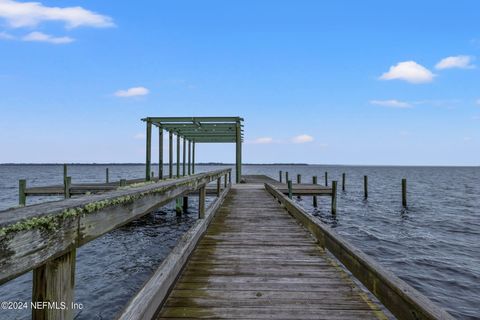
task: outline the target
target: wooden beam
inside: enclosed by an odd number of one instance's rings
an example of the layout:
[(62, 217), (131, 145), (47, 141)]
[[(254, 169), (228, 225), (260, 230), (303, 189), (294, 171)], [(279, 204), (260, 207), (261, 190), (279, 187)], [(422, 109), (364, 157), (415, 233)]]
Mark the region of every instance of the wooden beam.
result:
[(238, 121), (236, 129), (236, 183), (240, 183), (241, 179), (242, 165), (242, 144), (240, 128), (240, 124)]
[(146, 173), (145, 178), (148, 182), (151, 178), (151, 140), (152, 124), (149, 120), (146, 125)]
[(164, 176), (163, 171), (163, 148), (164, 150), (163, 143), (164, 145), (163, 138), (164, 140), (163, 133), (163, 128), (160, 127), (159, 130), (159, 169), (158, 167), (159, 175), (159, 180), (162, 180)]
[[(76, 249), (73, 249), (59, 257), (47, 262), (43, 265), (33, 270), (33, 281), (32, 304), (39, 304), (40, 308), (32, 308), (32, 320), (68, 320), (73, 319), (74, 313), (72, 306), (74, 299), (75, 275)], [(41, 307), (44, 302), (56, 303), (56, 307)]]
[(172, 179), (173, 177), (173, 132), (169, 131), (169, 178)]
[(0, 285), (12, 279), (68, 252), (74, 247), (80, 246), (100, 236), (148, 213), (180, 196), (193, 192), (199, 187), (217, 179), (231, 170), (223, 169), (188, 177), (135, 187), (127, 188), (100, 194), (45, 203), (2, 211), (0, 218), (0, 237), (3, 248), (0, 253)]

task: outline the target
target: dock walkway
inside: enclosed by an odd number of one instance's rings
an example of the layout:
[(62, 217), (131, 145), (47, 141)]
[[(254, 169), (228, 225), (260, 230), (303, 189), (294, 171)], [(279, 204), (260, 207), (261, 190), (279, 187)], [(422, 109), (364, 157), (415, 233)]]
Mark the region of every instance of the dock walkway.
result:
[(282, 319), (375, 319), (386, 318), (379, 306), (373, 302), (369, 298), (316, 242), (312, 236), (269, 194), (261, 184), (236, 184), (231, 190), (193, 253), (158, 315), (158, 319), (179, 318)]

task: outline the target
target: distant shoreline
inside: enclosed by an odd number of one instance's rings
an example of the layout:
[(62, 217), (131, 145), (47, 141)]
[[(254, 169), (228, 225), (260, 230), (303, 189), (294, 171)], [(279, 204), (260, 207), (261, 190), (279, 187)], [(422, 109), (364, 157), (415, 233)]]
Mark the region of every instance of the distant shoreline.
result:
[[(368, 164), (370, 165), (356, 164), (319, 164), (297, 163), (245, 163), (241, 166), (322, 166), (326, 167), (330, 166), (351, 167), (451, 167), (480, 168), (480, 165), (394, 165)], [(145, 163), (66, 163), (67, 165), (86, 166), (123, 166), (127, 165), (138, 166), (145, 166)], [(65, 163), (0, 163), (0, 166), (61, 166)], [(217, 163), (210, 162), (206, 163), (195, 163), (196, 166), (235, 166), (235, 163)], [(158, 166), (158, 163), (152, 163), (152, 166)], [(164, 163), (165, 166), (168, 166), (168, 163)], [(176, 163), (172, 164), (176, 166)]]

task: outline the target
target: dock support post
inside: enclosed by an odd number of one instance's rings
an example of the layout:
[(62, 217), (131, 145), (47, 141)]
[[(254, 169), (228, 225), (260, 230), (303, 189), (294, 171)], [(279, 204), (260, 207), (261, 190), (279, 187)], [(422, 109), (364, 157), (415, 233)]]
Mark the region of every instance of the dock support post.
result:
[(180, 141), (181, 137), (177, 134), (176, 153), (176, 177), (179, 178), (180, 178)]
[(192, 152), (191, 147), (191, 142), (192, 141), (188, 140), (188, 175), (191, 175), (191, 150)]
[(346, 175), (344, 172), (342, 175), (342, 191), (345, 191), (345, 185)]
[(172, 179), (173, 177), (173, 134), (170, 130), (169, 132), (169, 178)]
[(109, 183), (109, 168), (106, 168), (106, 183)]
[(183, 199), (179, 197), (175, 199), (175, 206), (176, 216), (179, 217), (182, 215), (183, 207), (182, 203), (181, 202)]
[(287, 184), (289, 180), (289, 174), (287, 170), (285, 173), (285, 180)]
[(203, 219), (205, 216), (205, 207), (206, 191), (206, 187), (204, 184), (199, 190), (199, 202), (198, 206), (199, 212), (199, 219)]
[(240, 183), (241, 179), (242, 171), (242, 153), (241, 128), (239, 120), (236, 125), (236, 183)]
[(63, 181), (65, 181), (65, 179), (68, 175), (68, 173), (67, 164), (63, 164)]
[(64, 198), (67, 199), (71, 197), (70, 191), (71, 185), (71, 177), (67, 176), (64, 181)]
[(232, 183), (231, 172), (230, 170), (228, 173), (228, 179), (230, 185)]
[(151, 122), (147, 120), (146, 133), (146, 174), (145, 179), (146, 181), (150, 181), (151, 177), (151, 139), (152, 128), (152, 124)]
[(292, 181), (290, 180), (287, 181), (288, 189), (288, 196), (291, 200), (292, 198)]
[(331, 208), (331, 212), (334, 216), (336, 214), (337, 200), (337, 181), (332, 181), (332, 197)]
[(217, 184), (216, 191), (217, 197), (220, 197), (221, 189), (221, 178), (218, 178), (217, 180)]
[[(46, 302), (57, 303), (59, 308), (32, 308), (32, 320), (69, 320), (73, 319), (74, 313), (72, 306), (74, 299), (75, 275), (75, 269), (76, 249), (72, 249), (71, 251), (33, 270), (33, 279), (32, 302)], [(62, 302), (66, 305), (65, 309), (60, 308)]]
[(188, 203), (189, 199), (188, 201), (189, 198), (186, 196), (184, 196), (183, 199), (183, 211), (185, 214), (188, 210)]
[(227, 174), (225, 174), (224, 177), (224, 188), (227, 188)]
[(163, 139), (163, 130), (160, 126), (159, 128), (159, 169), (158, 167), (159, 173), (159, 180), (162, 180), (163, 178)]
[[(313, 198), (313, 207), (316, 208), (318, 206), (317, 201), (317, 196), (314, 195)], [(313, 176), (312, 179), (312, 184), (316, 185), (317, 183), (317, 176)]]
[(328, 172), (325, 172), (325, 186), (328, 186)]
[(301, 184), (301, 174), (297, 174), (297, 184)]
[(368, 198), (368, 176), (365, 175), (364, 178), (364, 197), (365, 199)]
[(282, 172), (280, 169), (279, 174), (279, 182), (282, 183)]
[(121, 179), (120, 182), (120, 186), (123, 187), (127, 185), (126, 180), (127, 179)]
[(26, 205), (26, 180), (24, 179), (20, 179), (19, 182), (19, 205), (24, 206)]
[(402, 181), (402, 205), (403, 207), (407, 207), (407, 182), (406, 178), (403, 178)]
[(195, 141), (193, 141), (192, 144), (192, 174), (195, 174)]
[(186, 174), (186, 140), (187, 139), (183, 138), (183, 150), (182, 159), (183, 157), (182, 175), (185, 176)]

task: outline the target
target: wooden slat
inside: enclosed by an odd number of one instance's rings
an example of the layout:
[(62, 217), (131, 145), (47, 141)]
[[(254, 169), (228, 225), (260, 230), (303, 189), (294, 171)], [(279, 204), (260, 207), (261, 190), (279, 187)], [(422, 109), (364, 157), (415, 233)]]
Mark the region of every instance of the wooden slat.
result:
[(270, 196), (262, 189), (255, 188), (249, 189), (247, 184), (233, 188), (192, 255), (169, 296), (158, 315), (158, 319), (169, 319), (173, 318), (192, 319), (205, 318), (222, 319), (372, 319), (385, 317), (380, 308), (366, 297), (345, 272), (338, 268), (309, 234)]

